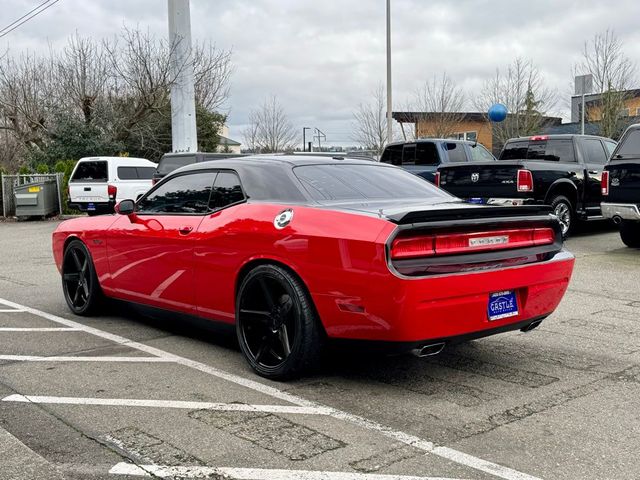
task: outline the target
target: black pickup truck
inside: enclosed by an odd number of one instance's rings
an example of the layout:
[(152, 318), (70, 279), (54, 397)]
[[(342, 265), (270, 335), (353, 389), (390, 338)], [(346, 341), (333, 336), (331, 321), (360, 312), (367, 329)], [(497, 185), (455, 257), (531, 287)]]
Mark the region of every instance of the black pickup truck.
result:
[(623, 242), (629, 247), (640, 248), (640, 124), (629, 126), (623, 135), (603, 173), (601, 184), (603, 199), (601, 206), (603, 216), (612, 219), (620, 228), (620, 235)]
[(601, 175), (606, 162), (616, 145), (614, 141), (603, 137), (580, 135), (541, 135), (511, 139), (506, 142), (497, 162), (477, 162), (470, 164), (455, 165), (449, 164), (438, 168), (439, 186), (450, 193), (473, 203), (505, 205), (549, 204), (561, 223), (564, 238), (569, 235), (577, 220), (587, 220), (601, 218)]

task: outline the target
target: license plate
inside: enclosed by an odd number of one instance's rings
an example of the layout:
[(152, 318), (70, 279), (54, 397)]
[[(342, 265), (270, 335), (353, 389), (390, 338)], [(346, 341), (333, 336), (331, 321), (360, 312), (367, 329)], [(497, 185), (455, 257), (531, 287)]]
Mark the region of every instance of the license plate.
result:
[(468, 203), (477, 204), (482, 204), (484, 203), (482, 198), (478, 197), (473, 197), (468, 199)]
[(488, 311), (488, 317), (490, 321), (502, 319), (518, 315), (517, 297), (514, 290), (498, 292), (489, 294)]
[(95, 205), (93, 203), (89, 203), (87, 206), (87, 210), (91, 210), (92, 211), (96, 209)]

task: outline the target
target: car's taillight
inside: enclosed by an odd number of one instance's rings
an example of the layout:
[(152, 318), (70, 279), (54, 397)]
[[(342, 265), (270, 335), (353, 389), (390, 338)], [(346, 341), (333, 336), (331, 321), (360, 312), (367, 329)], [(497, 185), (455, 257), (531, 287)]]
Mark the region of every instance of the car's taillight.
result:
[(522, 169), (517, 171), (517, 192), (533, 192), (534, 187), (533, 182), (533, 177), (531, 171)]
[(152, 186), (156, 184), (158, 181), (158, 179), (154, 177), (153, 179), (152, 177)]
[(434, 184), (439, 187), (440, 187), (440, 172), (436, 172), (434, 176)]
[(609, 193), (609, 171), (604, 171), (602, 172), (601, 181), (601, 194), (606, 197)]
[(534, 136), (530, 137), (530, 140), (533, 141), (544, 141), (548, 140), (549, 137), (546, 135), (537, 135), (539, 136)]
[(116, 199), (117, 191), (117, 187), (113, 185), (108, 185), (107, 188), (107, 192), (110, 200), (114, 200)]
[(514, 229), (478, 232), (471, 232), (404, 237), (397, 238), (391, 243), (391, 259), (400, 259), (460, 254), (497, 250), (520, 248), (552, 244), (555, 240), (555, 232), (550, 228), (529, 228), (527, 229)]

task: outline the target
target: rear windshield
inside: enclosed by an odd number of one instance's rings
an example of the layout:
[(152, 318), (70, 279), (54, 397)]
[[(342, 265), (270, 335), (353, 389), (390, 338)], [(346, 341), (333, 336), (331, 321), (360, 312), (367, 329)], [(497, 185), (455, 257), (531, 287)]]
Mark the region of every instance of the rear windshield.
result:
[(120, 166), (117, 170), (117, 175), (120, 180), (152, 179), (154, 173), (157, 168), (151, 167), (136, 167)]
[(106, 182), (108, 179), (108, 170), (107, 161), (80, 161), (70, 181), (73, 182)]
[(158, 165), (157, 170), (159, 174), (165, 175), (183, 166), (195, 163), (195, 156), (166, 156), (161, 159)]
[(551, 139), (540, 141), (522, 141), (508, 142), (505, 146), (500, 156), (499, 160), (513, 160), (522, 159), (552, 161), (575, 162), (575, 154), (572, 139)]
[(425, 180), (403, 170), (375, 165), (361, 165), (345, 164), (343, 165), (312, 165), (295, 167), (293, 171), (313, 199), (319, 201), (351, 201), (374, 200), (390, 200), (394, 199), (450, 197)]
[(618, 156), (625, 157), (629, 157), (633, 156), (636, 157), (640, 156), (640, 130), (636, 130), (634, 129), (629, 132), (622, 140), (616, 153), (616, 157)]

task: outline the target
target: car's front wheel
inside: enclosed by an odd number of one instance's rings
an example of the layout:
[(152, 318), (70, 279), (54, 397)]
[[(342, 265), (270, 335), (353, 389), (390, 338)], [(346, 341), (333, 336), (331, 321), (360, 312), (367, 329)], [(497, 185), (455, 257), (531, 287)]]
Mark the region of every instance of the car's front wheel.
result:
[(293, 378), (317, 366), (319, 360), (324, 338), (324, 334), (310, 297), (303, 284), (294, 274), (277, 265), (266, 264), (257, 266), (244, 277), (239, 288), (236, 303), (236, 329), (241, 350), (251, 367), (261, 376), (276, 380), (283, 380)]
[(96, 310), (102, 298), (102, 293), (90, 254), (86, 246), (79, 240), (72, 240), (67, 246), (64, 252), (62, 267), (62, 283), (65, 299), (72, 312), (78, 315), (87, 316), (93, 314)]
[(621, 239), (625, 245), (631, 248), (640, 248), (640, 222), (628, 221), (623, 221), (620, 226), (620, 235)]

